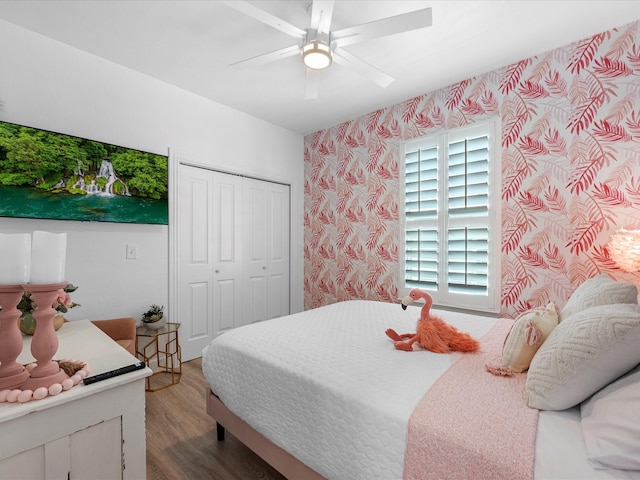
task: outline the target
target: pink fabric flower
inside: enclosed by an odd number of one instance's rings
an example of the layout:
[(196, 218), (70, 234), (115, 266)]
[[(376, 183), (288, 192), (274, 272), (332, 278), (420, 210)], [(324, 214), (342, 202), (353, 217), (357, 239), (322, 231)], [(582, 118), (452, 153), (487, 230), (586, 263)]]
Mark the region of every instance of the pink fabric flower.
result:
[(63, 290), (61, 288), (58, 292), (58, 293), (57, 297), (53, 303), (53, 308), (57, 309), (58, 307), (63, 306), (67, 308), (73, 307), (73, 303), (69, 294)]

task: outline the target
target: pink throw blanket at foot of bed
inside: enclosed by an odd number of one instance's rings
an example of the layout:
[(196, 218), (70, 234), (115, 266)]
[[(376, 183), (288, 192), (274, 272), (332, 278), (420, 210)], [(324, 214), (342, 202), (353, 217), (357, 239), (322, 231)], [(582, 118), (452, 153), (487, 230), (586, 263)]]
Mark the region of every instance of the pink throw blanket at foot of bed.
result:
[(517, 479), (521, 480), (533, 478), (536, 430), (539, 410), (527, 408), (524, 391), (526, 374), (516, 374), (510, 377), (495, 376), (485, 370), (486, 355), (501, 352), (504, 340), (514, 321), (500, 318), (495, 326), (482, 339), (480, 352), (473, 354), (465, 354), (447, 370), (427, 392), (410, 417), (408, 428), (408, 438), (404, 464), (404, 480), (447, 479)]

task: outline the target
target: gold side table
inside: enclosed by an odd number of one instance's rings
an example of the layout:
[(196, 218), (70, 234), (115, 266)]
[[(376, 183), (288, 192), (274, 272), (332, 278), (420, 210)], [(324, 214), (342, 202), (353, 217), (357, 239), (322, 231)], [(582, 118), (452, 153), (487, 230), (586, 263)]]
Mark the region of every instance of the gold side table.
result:
[(156, 391), (179, 383), (181, 376), (181, 353), (178, 335), (179, 323), (166, 323), (163, 327), (156, 329), (147, 328), (144, 325), (136, 328), (136, 352), (138, 356), (154, 373), (145, 379), (146, 385), (146, 391)]

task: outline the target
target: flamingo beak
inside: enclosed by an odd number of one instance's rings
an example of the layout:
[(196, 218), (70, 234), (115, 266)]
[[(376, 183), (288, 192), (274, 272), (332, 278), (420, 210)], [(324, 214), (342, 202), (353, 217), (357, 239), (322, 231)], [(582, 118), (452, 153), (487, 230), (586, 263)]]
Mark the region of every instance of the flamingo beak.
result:
[(405, 310), (406, 310), (407, 306), (411, 304), (414, 300), (410, 295), (406, 295), (408, 296), (404, 297), (401, 303), (402, 309)]

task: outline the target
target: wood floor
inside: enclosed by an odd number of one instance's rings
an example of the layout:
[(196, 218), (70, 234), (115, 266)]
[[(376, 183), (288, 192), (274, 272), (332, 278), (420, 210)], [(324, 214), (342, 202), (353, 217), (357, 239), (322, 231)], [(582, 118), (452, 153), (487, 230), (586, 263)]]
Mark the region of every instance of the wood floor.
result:
[(182, 364), (182, 377), (179, 384), (159, 391), (146, 393), (146, 422), (147, 480), (196, 480), (205, 479), (228, 480), (285, 480), (282, 476), (227, 432), (226, 438), (222, 443), (216, 440), (215, 420), (206, 414), (205, 396), (206, 382), (201, 369), (201, 359), (196, 359)]

